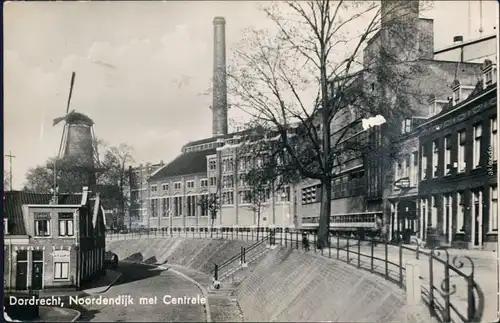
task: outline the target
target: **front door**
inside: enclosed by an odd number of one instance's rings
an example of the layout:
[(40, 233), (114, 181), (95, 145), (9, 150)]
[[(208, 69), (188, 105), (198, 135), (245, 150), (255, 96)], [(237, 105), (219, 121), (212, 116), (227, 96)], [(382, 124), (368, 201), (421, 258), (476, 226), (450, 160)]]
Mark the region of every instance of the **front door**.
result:
[(33, 262), (32, 270), (31, 285), (32, 289), (35, 290), (42, 290), (43, 286), (43, 262)]
[(27, 288), (27, 271), (28, 267), (27, 262), (17, 262), (16, 267), (16, 289), (19, 290), (26, 290)]

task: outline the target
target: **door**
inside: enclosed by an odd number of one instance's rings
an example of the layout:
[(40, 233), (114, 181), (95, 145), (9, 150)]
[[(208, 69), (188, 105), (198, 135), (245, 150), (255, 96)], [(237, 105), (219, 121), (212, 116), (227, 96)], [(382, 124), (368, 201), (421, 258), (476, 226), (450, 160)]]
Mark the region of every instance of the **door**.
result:
[(27, 262), (17, 262), (16, 267), (16, 289), (19, 290), (26, 290), (27, 288), (27, 268), (28, 270)]
[(43, 262), (33, 262), (32, 270), (31, 285), (32, 289), (35, 290), (42, 290), (43, 286)]

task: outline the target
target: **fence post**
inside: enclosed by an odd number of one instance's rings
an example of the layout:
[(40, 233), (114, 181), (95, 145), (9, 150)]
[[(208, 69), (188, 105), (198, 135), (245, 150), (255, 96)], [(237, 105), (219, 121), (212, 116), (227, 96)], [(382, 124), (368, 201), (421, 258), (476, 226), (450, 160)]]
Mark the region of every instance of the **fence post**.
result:
[(450, 291), (451, 293), (450, 286), (450, 278), (449, 269), (450, 265), (449, 260), (449, 255), (447, 250), (445, 250), (447, 257), (445, 265), (445, 272), (444, 285), (442, 289), (444, 289), (445, 307), (444, 305), (443, 322), (446, 323), (450, 323)]
[(468, 318), (468, 322), (473, 322), (475, 318), (474, 319), (475, 313), (475, 304), (474, 287), (475, 283), (474, 282), (474, 270), (467, 278), (468, 297), (467, 298), (468, 305), (467, 314)]
[(360, 264), (361, 252), (361, 238), (359, 235), (358, 240), (358, 268), (360, 268)]
[(370, 258), (371, 266), (371, 270), (373, 273), (374, 267), (374, 241), (371, 241), (371, 254)]
[(399, 246), (399, 284), (402, 289), (403, 286), (403, 247), (402, 242)]
[(218, 281), (218, 265), (216, 264), (214, 264), (214, 280), (217, 281)]
[(389, 276), (388, 265), (388, 244), (387, 240), (384, 241), (385, 245), (385, 274), (386, 280)]
[(243, 264), (246, 264), (246, 249), (247, 248), (243, 247)]
[(429, 255), (429, 307), (431, 316), (435, 316), (434, 292), (433, 275), (433, 260), (434, 254), (432, 249)]
[(337, 246), (336, 250), (337, 256), (337, 260), (339, 259), (339, 255), (340, 239), (340, 235), (337, 231)]
[(347, 253), (347, 263), (350, 263), (350, 259), (349, 255), (350, 257), (349, 252), (350, 252), (349, 243), (350, 243), (349, 238), (350, 238), (348, 234), (347, 239), (346, 251)]
[(282, 234), (284, 238), (285, 243), (285, 247), (287, 247), (287, 234), (286, 229), (285, 231), (282, 227), (283, 232)]
[(328, 239), (328, 249), (329, 253), (328, 257), (331, 258), (331, 232), (329, 232)]
[(243, 258), (244, 248), (242, 245), (240, 248), (240, 264), (243, 264)]

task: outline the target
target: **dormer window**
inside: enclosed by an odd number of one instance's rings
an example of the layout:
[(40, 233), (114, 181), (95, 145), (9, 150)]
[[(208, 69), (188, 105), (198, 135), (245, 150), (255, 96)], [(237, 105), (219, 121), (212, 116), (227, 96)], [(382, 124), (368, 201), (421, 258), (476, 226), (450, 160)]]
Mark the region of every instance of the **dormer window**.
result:
[(455, 79), (452, 85), (453, 95), (453, 105), (454, 105), (458, 104), (461, 100), (461, 92), (460, 83), (459, 81)]
[(496, 73), (496, 68), (493, 64), (491, 60), (485, 60), (483, 64), (482, 63), (483, 83), (484, 87), (486, 87), (494, 83), (494, 77)]

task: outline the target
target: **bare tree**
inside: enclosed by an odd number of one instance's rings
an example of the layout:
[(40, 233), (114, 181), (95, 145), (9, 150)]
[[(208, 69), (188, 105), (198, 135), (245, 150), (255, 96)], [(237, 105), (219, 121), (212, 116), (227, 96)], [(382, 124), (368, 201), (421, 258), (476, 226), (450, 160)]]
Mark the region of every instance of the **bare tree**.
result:
[[(132, 155), (133, 151), (132, 147), (122, 143), (121, 145), (109, 147), (104, 154), (102, 165), (107, 171), (103, 175), (101, 179), (101, 183), (107, 185), (118, 188), (118, 202), (120, 210), (120, 216), (121, 220), (120, 222), (123, 226), (123, 222), (129, 201), (130, 185), (129, 179), (128, 166), (134, 162)], [(129, 217), (129, 230), (131, 226), (131, 217)]]
[[(296, 175), (321, 181), (321, 204), (317, 246), (321, 248), (327, 245), (329, 232), (332, 180), (341, 169), (346, 160), (362, 154), (368, 148), (364, 136), (355, 135), (363, 131), (362, 119), (382, 115), (387, 121), (387, 128), (391, 130), (403, 119), (414, 114), (414, 102), (420, 97), (410, 85), (419, 73), (420, 66), (417, 62), (422, 52), (415, 49), (419, 40), (418, 26), (415, 15), (414, 1), (383, 1), (385, 7), (381, 8), (374, 2), (320, 0), (322, 1), (288, 1), (282, 5), (275, 4), (263, 10), (277, 27), (275, 32), (267, 30), (249, 30), (235, 53), (234, 61), (229, 69), (228, 85), (233, 107), (237, 107), (246, 112), (269, 133), (276, 134), (279, 138), (274, 155), (282, 154), (283, 166), (276, 178), (292, 178)], [(387, 147), (376, 151), (385, 155), (391, 155), (387, 150), (399, 130), (384, 134)]]

